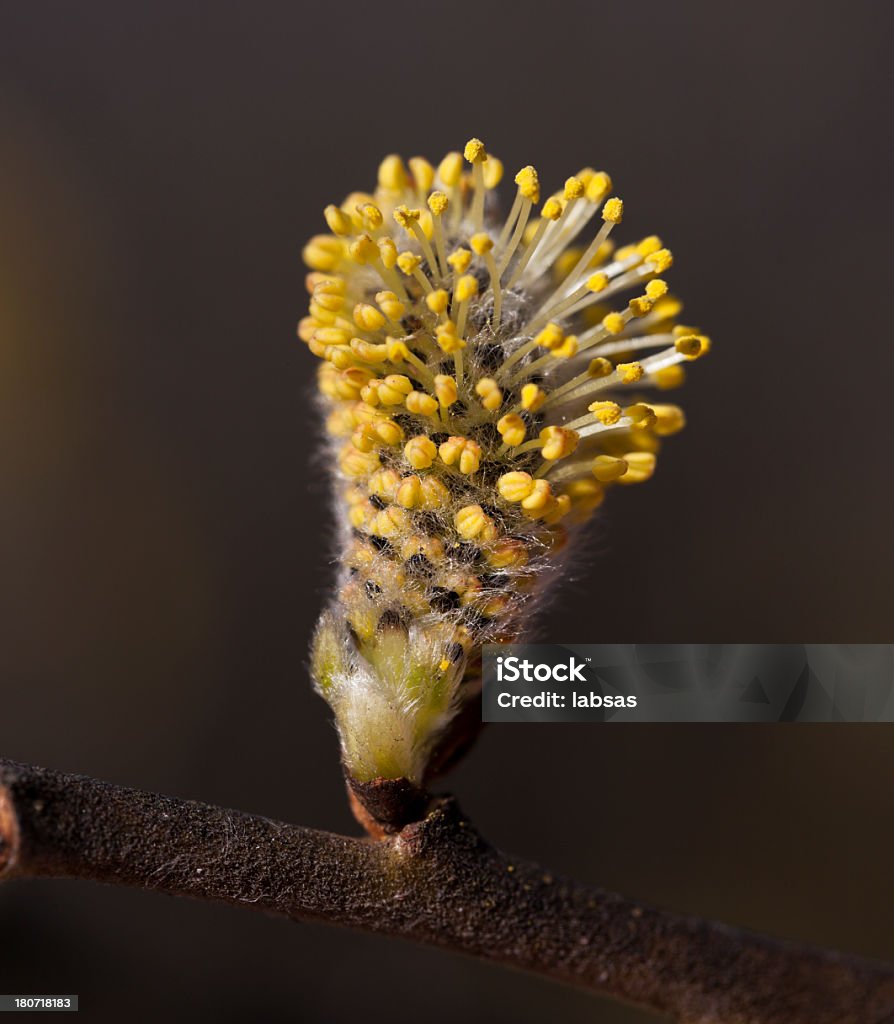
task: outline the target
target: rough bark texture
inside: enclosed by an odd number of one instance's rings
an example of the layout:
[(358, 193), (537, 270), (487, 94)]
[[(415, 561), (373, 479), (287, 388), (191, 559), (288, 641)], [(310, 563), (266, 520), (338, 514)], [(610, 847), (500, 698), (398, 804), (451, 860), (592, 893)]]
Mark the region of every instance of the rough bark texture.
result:
[(676, 915), (562, 878), (490, 848), (449, 799), (436, 802), (427, 817), (380, 841), (347, 838), (207, 805), (127, 789), (88, 778), (0, 761), (0, 879), (39, 877), (80, 878), (253, 907), (300, 920), (316, 920), (391, 935), (470, 954), (663, 1012), (691, 1024), (881, 1024), (894, 1022), (894, 968), (842, 955), (800, 947), (707, 921)]

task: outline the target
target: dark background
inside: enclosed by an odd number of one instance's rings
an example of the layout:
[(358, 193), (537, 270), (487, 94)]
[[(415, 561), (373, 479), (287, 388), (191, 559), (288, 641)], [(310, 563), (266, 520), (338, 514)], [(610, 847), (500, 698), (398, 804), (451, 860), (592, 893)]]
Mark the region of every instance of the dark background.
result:
[[(552, 604), (541, 635), (551, 641), (882, 642), (891, 638), (891, 271), (890, 4), (649, 2), (624, 4), (119, 4), (110, 2), (2, 4), (0, 198), (0, 751), (3, 755), (341, 831), (353, 829), (342, 793), (335, 735), (305, 676), (308, 638), (329, 583), (329, 510), (313, 454), (312, 359), (293, 336), (305, 303), (299, 248), (322, 224), (322, 205), (373, 183), (378, 158), (392, 150), (438, 157), (478, 134), (511, 170), (533, 161), (550, 190), (584, 163), (609, 169), (627, 206), (622, 239), (659, 231), (678, 257), (671, 280), (716, 345), (682, 392), (691, 427), (669, 444), (654, 482), (612, 494), (596, 531), (590, 568)], [(891, 957), (894, 734), (888, 726), (656, 727), (492, 726), (449, 784), (481, 828), (499, 845), (594, 882), (667, 905), (869, 955)], [(430, 1021), (639, 1022), (644, 1015), (494, 967), (381, 939), (85, 883), (14, 883), (0, 890), (0, 992), (76, 992), (92, 1020), (391, 1020), (396, 1006)]]

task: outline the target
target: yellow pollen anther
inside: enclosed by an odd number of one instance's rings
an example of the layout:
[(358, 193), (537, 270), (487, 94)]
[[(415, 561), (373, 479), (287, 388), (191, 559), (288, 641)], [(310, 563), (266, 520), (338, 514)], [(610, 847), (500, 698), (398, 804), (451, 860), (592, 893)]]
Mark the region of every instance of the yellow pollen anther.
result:
[(424, 194), (430, 190), (434, 181), (435, 174), (435, 170), (431, 163), (424, 158), (418, 156), (409, 159), (408, 163), (417, 191)]
[(420, 478), (414, 474), (402, 480), (397, 489), (395, 497), (398, 504), (408, 509), (414, 508), (421, 503), (422, 495), (422, 488)]
[(571, 497), (566, 494), (561, 494), (556, 496), (552, 505), (548, 510), (543, 517), (544, 522), (551, 525), (557, 523), (571, 510), (572, 502)]
[(394, 446), (400, 444), (404, 439), (404, 431), (396, 422), (388, 418), (378, 419), (373, 421), (372, 426), (378, 439), (385, 445)]
[(645, 316), (652, 308), (653, 304), (646, 294), (643, 296), (635, 297), (629, 301), (628, 306), (634, 317), (638, 317)]
[(372, 378), (372, 374), (367, 370), (357, 367), (350, 367), (339, 372), (332, 382), (334, 389), (340, 399), (355, 400), (361, 397), (362, 390)]
[(509, 502), (518, 503), (525, 499), (532, 491), (534, 487), (534, 480), (529, 473), (515, 471), (502, 475), (497, 481), (497, 488), (500, 495)]
[(435, 477), (428, 475), (422, 480), (422, 506), (428, 510), (435, 510), (446, 507), (450, 503), (451, 497), (449, 490), (440, 480)]
[(477, 471), (480, 466), (481, 449), (477, 442), (460, 436), (451, 436), (438, 447), (438, 455), (447, 466), (457, 464), (462, 474), (469, 475)]
[(668, 291), (668, 285), (664, 280), (658, 279), (654, 279), (647, 284), (645, 289), (646, 295), (653, 303), (666, 295)]
[(685, 371), (683, 367), (678, 364), (675, 364), (656, 371), (652, 376), (656, 387), (661, 390), (671, 390), (682, 386), (685, 381)]
[(469, 241), (473, 251), (479, 256), (483, 256), (493, 248), (493, 239), (485, 232), (480, 232), (472, 236)]
[(452, 354), (466, 347), (466, 342), (456, 334), (457, 326), (453, 321), (449, 320), (444, 323), (437, 326), (436, 331), (436, 340), (439, 346), (445, 353)]
[(400, 156), (393, 154), (386, 157), (381, 163), (378, 170), (378, 183), (381, 188), (389, 191), (398, 192), (403, 191), (408, 184), (408, 176)]
[(419, 256), (409, 251), (404, 251), (399, 254), (397, 258), (397, 263), (398, 267), (404, 275), (411, 276), (420, 267), (422, 260)]
[(331, 346), (320, 352), (316, 351), (313, 342), (309, 347), (314, 354), (320, 356), (330, 362), (340, 370), (356, 365), (356, 360), (350, 348), (343, 346)]
[(605, 483), (617, 480), (628, 472), (628, 464), (624, 459), (608, 455), (598, 455), (592, 465), (593, 476), (599, 481)]
[(344, 295), (346, 290), (346, 283), (342, 277), (324, 274), (316, 271), (312, 271), (306, 275), (305, 282), (308, 292), (313, 293), (319, 289), (334, 294)]
[(362, 265), (372, 262), (378, 254), (376, 244), (367, 234), (363, 234), (350, 244), (349, 249), (349, 254), (352, 260)]
[(608, 285), (608, 278), (606, 274), (601, 272), (597, 272), (589, 276), (586, 282), (586, 286), (589, 291), (596, 293), (603, 291)]
[(484, 377), (480, 379), (475, 386), (475, 392), (481, 399), (482, 406), (489, 411), (494, 411), (499, 408), (503, 401), (503, 393), (493, 378)]
[(487, 153), (484, 144), (478, 138), (473, 138), (467, 142), (464, 151), (464, 157), (468, 162), (473, 164), (485, 161), (487, 158)]
[(539, 202), (540, 194), (540, 189), (539, 178), (536, 169), (532, 166), (528, 165), (520, 170), (516, 175), (514, 179), (521, 195), (533, 203)]
[(652, 409), (656, 418), (652, 428), (655, 434), (662, 436), (668, 436), (676, 433), (683, 429), (686, 423), (684, 411), (679, 406), (667, 404), (653, 404)]
[(600, 202), (608, 193), (612, 187), (612, 181), (608, 174), (604, 172), (595, 172), (590, 178), (586, 186), (586, 198), (592, 202)]
[(430, 194), (427, 201), (428, 208), (434, 216), (441, 216), (448, 208), (449, 204), (449, 200), (446, 194), (440, 191), (435, 191)]
[(478, 292), (478, 280), (472, 275), (464, 275), (456, 282), (454, 295), (457, 300), (461, 302), (465, 301), (475, 296)]
[(613, 312), (606, 315), (602, 321), (602, 325), (608, 333), (617, 335), (622, 332), (626, 325), (624, 318), (620, 313)]
[(604, 221), (616, 224), (621, 222), (623, 215), (623, 202), (620, 198), (614, 197), (606, 201), (603, 207), (602, 213), (602, 217)]
[(557, 255), (553, 267), (553, 275), (557, 281), (562, 281), (568, 276), (570, 272), (576, 268), (583, 254), (583, 249), (576, 246), (572, 246)]
[(340, 311), (344, 305), (344, 298), (342, 295), (328, 291), (324, 286), (318, 286), (314, 290), (312, 303), (329, 312), (335, 313)]
[(350, 340), (350, 335), (346, 330), (333, 327), (321, 327), (314, 332), (313, 339), (319, 344), (324, 346), (335, 345), (347, 345)]
[(465, 446), (466, 438), (459, 436), (452, 436), (440, 444), (438, 451), (440, 457), (445, 464), (451, 465), (457, 462)]
[(526, 433), (526, 426), (524, 420), (516, 414), (512, 413), (508, 413), (498, 420), (497, 425), (497, 429), (506, 444), (511, 447), (517, 446), (523, 443)]
[(377, 309), (371, 305), (363, 303), (359, 303), (354, 307), (353, 316), (354, 322), (361, 330), (376, 331), (382, 328), (386, 322), (385, 316)]
[(336, 325), (337, 315), (341, 310), (345, 300), (340, 296), (329, 296), (325, 295), (315, 296), (311, 299), (308, 309), (310, 315), (318, 325)]
[(353, 191), (347, 195), (341, 205), (341, 209), (352, 217), (356, 224), (356, 219), (354, 215), (362, 204), (373, 201), (373, 196), (367, 192), (357, 191)]
[(603, 357), (595, 357), (588, 366), (587, 373), (590, 378), (599, 379), (610, 375), (614, 370), (613, 364), (607, 359)]
[(370, 494), (389, 499), (393, 499), (401, 480), (399, 473), (395, 469), (381, 469), (372, 474), (369, 478), (368, 483), (368, 489)]
[(452, 405), (457, 401), (458, 393), (457, 384), (454, 378), (447, 375), (439, 375), (435, 375), (434, 382), (436, 395), (441, 406), (446, 409)]
[(577, 336), (573, 335), (568, 335), (560, 346), (551, 350), (554, 357), (566, 359), (571, 358), (578, 353), (579, 345)]
[(528, 560), (528, 553), (524, 543), (520, 540), (508, 538), (504, 538), (499, 540), (486, 550), (484, 554), (485, 560), (490, 567), (498, 569), (509, 568), (516, 568), (524, 566)]
[(384, 267), (389, 270), (395, 266), (398, 256), (398, 251), (395, 242), (389, 237), (378, 239), (377, 243), (378, 253)]
[(479, 505), (470, 505), (460, 509), (454, 516), (454, 524), (458, 534), (465, 540), (470, 540), (482, 533), (490, 521)]
[(579, 435), (576, 430), (558, 426), (548, 426), (541, 431), (539, 437), (544, 443), (541, 452), (543, 458), (552, 461), (566, 457), (574, 452), (579, 442)]
[(535, 383), (527, 383), (522, 387), (520, 395), (522, 408), (526, 411), (535, 412), (541, 408), (547, 398), (547, 393)]
[(644, 259), (662, 248), (662, 241), (657, 235), (647, 236), (634, 247), (636, 252)]
[(402, 362), (410, 358), (410, 352), (404, 340), (388, 337), (385, 342), (388, 359), (392, 362)]
[(416, 470), (426, 469), (431, 466), (438, 454), (437, 448), (433, 442), (427, 437), (420, 435), (409, 440), (404, 447), (404, 455), (411, 466)]
[(403, 404), (405, 398), (413, 389), (411, 382), (405, 375), (387, 375), (383, 380), (379, 381), (377, 390), (379, 399), (382, 405), (396, 405)]
[(443, 289), (437, 289), (426, 296), (425, 301), (430, 311), (439, 315), (445, 313), (449, 305), (449, 295), (447, 291)]
[(365, 362), (376, 364), (384, 362), (388, 359), (388, 347), (384, 344), (374, 344), (363, 339), (357, 338), (352, 338), (350, 344), (351, 351), (355, 353), (359, 359)]
[(324, 210), (324, 217), (329, 228), (335, 235), (350, 235), (353, 231), (353, 226), (351, 220), (343, 211), (333, 204), (329, 204)]
[(655, 424), (657, 417), (652, 407), (645, 403), (636, 403), (624, 409), (624, 415), (633, 421), (633, 425), (638, 429), (645, 429), (649, 428)]
[(548, 506), (552, 499), (552, 494), (550, 486), (548, 482), (542, 479), (535, 479), (533, 485), (531, 492), (521, 503), (522, 508), (530, 512), (538, 512), (543, 510)]
[(366, 405), (374, 409), (379, 406), (380, 402), (378, 392), (378, 390), (381, 380), (377, 378), (373, 378), (365, 383), (361, 389), (359, 396)]
[(376, 434), (371, 425), (367, 423), (357, 426), (354, 430), (351, 437), (352, 444), (361, 452), (370, 452), (376, 447), (378, 439)]
[(550, 322), (535, 336), (534, 340), (536, 344), (551, 351), (555, 350), (561, 346), (565, 339), (564, 331), (557, 324)]
[(457, 274), (464, 274), (471, 262), (472, 255), (469, 250), (462, 248), (458, 248), (447, 258), (447, 262)]
[(571, 176), (566, 180), (564, 188), (564, 197), (566, 201), (575, 200), (584, 196), (586, 190), (584, 182), (579, 178), (575, 176)]
[(419, 221), (421, 211), (418, 209), (411, 209), (404, 205), (395, 208), (392, 215), (396, 223), (406, 231), (410, 231), (413, 224)]
[(391, 506), (378, 512), (372, 522), (371, 530), (374, 535), (385, 537), (392, 537), (397, 536), (406, 531), (409, 525), (408, 518), (404, 510), (393, 506)]
[(568, 484), (565, 488), (565, 493), (571, 498), (573, 509), (578, 510), (582, 516), (586, 516), (601, 504), (604, 499), (604, 488), (594, 479), (583, 477)]
[(403, 316), (406, 311), (406, 306), (398, 298), (394, 292), (385, 290), (376, 293), (375, 298), (377, 304), (386, 317), (393, 322), (398, 322)]
[(360, 451), (352, 444), (348, 444), (342, 451), (339, 457), (339, 467), (348, 477), (360, 478), (368, 475), (380, 467), (380, 460), (378, 454), (374, 451), (366, 453)]
[(501, 160), (494, 156), (489, 154), (486, 159), (483, 169), (485, 187), (490, 190), (496, 188), (502, 179), (504, 171), (504, 166)]
[(338, 373), (335, 368), (328, 362), (324, 362), (316, 372), (316, 385), (327, 398), (341, 398), (336, 386), (338, 379)]
[(439, 405), (437, 399), (427, 394), (415, 390), (410, 392), (406, 397), (405, 403), (408, 411), (418, 415), (431, 416), (435, 414), (438, 410)]
[(564, 209), (562, 201), (554, 197), (550, 197), (544, 204), (541, 210), (541, 217), (550, 220), (555, 221), (559, 219)]
[(619, 378), (622, 383), (628, 384), (635, 383), (642, 379), (644, 372), (642, 364), (638, 362), (631, 362), (629, 363), (618, 363), (616, 369)]
[(310, 240), (302, 251), (302, 257), (307, 266), (316, 271), (327, 272), (335, 270), (341, 260), (343, 253), (342, 243), (338, 239), (328, 235), (317, 235)]
[(673, 257), (671, 251), (665, 248), (662, 248), (652, 253), (646, 257), (646, 263), (650, 265), (656, 273), (660, 274), (666, 272), (673, 265)]
[(608, 426), (614, 425), (620, 420), (622, 413), (621, 407), (617, 403), (610, 401), (597, 401), (588, 405), (588, 409), (601, 424)]
[(463, 169), (463, 159), (462, 154), (455, 152), (450, 152), (443, 158), (438, 167), (438, 177), (445, 186), (453, 188), (459, 183)]
[(694, 334), (688, 334), (675, 339), (674, 346), (677, 352), (692, 360), (698, 358), (702, 353), (703, 346), (701, 336)]
[(372, 230), (376, 230), (382, 226), (384, 222), (384, 217), (381, 211), (375, 204), (370, 203), (366, 203), (359, 206), (358, 210), (365, 224)]
[(626, 484), (643, 482), (649, 479), (654, 473), (656, 462), (656, 458), (653, 453), (641, 451), (624, 453), (623, 459), (628, 463), (628, 471), (619, 479), (620, 483)]
[(654, 319), (659, 320), (670, 320), (679, 315), (683, 307), (681, 302), (675, 297), (669, 295), (658, 300), (655, 304), (653, 311)]

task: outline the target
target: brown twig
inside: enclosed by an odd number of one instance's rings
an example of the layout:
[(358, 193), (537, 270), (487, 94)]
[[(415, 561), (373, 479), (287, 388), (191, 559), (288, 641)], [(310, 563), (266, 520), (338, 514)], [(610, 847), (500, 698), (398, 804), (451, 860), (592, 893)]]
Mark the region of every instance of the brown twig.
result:
[(54, 877), (89, 879), (262, 909), (298, 920), (316, 920), (391, 935), (470, 954), (638, 1004), (694, 1024), (879, 1024), (894, 1021), (894, 968), (785, 943), (714, 923), (668, 913), (559, 877), (495, 851), (476, 833), (450, 798), (436, 803), (426, 818), (379, 842), (338, 836), (225, 809), (119, 787), (89, 778), (0, 761), (0, 879)]

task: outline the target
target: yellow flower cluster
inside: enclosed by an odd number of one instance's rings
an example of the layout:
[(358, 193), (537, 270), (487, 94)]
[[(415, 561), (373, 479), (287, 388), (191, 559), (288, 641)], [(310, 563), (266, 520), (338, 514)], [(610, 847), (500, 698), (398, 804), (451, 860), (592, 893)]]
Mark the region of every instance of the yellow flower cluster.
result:
[[(310, 306), (297, 334), (320, 360), (319, 389), (324, 396), (346, 542), (339, 595), (317, 635), (315, 663), (318, 686), (335, 709), (348, 768), (358, 778), (376, 778), (386, 770), (421, 779), (433, 745), (476, 684), (475, 653), (483, 641), (517, 637), (551, 559), (615, 484), (641, 483), (653, 474), (660, 439), (685, 425), (682, 409), (649, 396), (682, 384), (685, 363), (705, 355), (711, 343), (699, 330), (676, 323), (681, 306), (662, 279), (674, 258), (655, 235), (617, 249), (611, 236), (625, 209), (606, 173), (585, 167), (541, 203), (539, 174), (529, 165), (515, 174), (515, 197), (505, 221), (496, 218), (495, 190), (503, 178), (504, 165), (475, 138), (461, 152), (449, 152), (436, 167), (423, 158), (385, 157), (373, 193), (354, 193), (323, 211), (330, 233), (314, 236), (304, 248)], [(361, 721), (363, 705), (378, 728), (408, 734), (384, 753)], [(381, 697), (378, 719), (368, 711), (373, 690)], [(594, 220), (599, 227), (586, 242), (580, 241)]]

